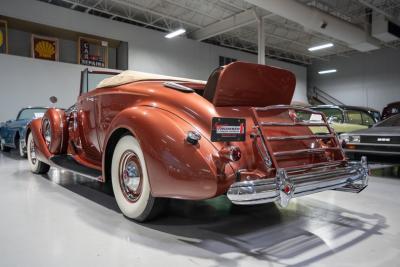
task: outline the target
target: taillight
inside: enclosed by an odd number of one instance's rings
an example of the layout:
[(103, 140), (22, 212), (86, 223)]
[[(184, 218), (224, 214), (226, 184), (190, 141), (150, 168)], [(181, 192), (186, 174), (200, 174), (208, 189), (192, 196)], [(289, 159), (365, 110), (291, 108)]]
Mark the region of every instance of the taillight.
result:
[(241, 151), (239, 147), (235, 146), (229, 146), (227, 147), (223, 147), (219, 152), (219, 156), (222, 158), (232, 162), (237, 161), (241, 159)]

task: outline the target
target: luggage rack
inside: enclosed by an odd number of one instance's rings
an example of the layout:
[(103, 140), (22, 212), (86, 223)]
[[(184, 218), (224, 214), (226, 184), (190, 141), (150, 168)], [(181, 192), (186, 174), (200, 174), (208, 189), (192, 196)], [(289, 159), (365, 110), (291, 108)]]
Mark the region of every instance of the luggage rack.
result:
[[(329, 125), (324, 114), (323, 113), (306, 108), (289, 106), (290, 105), (277, 105), (260, 108), (261, 107), (251, 107), (254, 124), (254, 133), (251, 135), (255, 142), (257, 149), (267, 168), (274, 166), (275, 169), (281, 169), (277, 159), (286, 156), (304, 154), (310, 154), (331, 151), (340, 151), (342, 156), (342, 160), (338, 160), (311, 164), (294, 166), (287, 168), (282, 168), (288, 171), (297, 171), (300, 169), (308, 170), (307, 169), (331, 167), (345, 164), (344, 155), (339, 145), (339, 142), (336, 135)], [(309, 140), (312, 139), (320, 139), (331, 140), (335, 146), (329, 147), (324, 147), (301, 149), (282, 151), (274, 151), (271, 144), (273, 142), (280, 141), (303, 140)], [(326, 134), (295, 135), (289, 136), (272, 136), (268, 135), (267, 127), (280, 127), (290, 127), (302, 126), (315, 127), (326, 127), (329, 132)], [(287, 110), (289, 119), (291, 118), (294, 122), (268, 122), (263, 120), (259, 113), (262, 112), (267, 112), (276, 111), (279, 110)], [(312, 114), (316, 114), (321, 116), (321, 120), (317, 122), (309, 121), (299, 121), (295, 114), (292, 118), (289, 113), (294, 113), (298, 111), (301, 111)]]

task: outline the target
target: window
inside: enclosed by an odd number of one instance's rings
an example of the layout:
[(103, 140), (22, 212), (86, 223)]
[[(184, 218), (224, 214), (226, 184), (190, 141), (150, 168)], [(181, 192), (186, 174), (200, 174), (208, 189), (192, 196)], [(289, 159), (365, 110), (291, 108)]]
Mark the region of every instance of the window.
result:
[(233, 62), (235, 62), (238, 60), (236, 59), (227, 57), (221, 56), (219, 58), (219, 66), (224, 66)]
[(375, 122), (374, 118), (372, 116), (365, 112), (361, 112), (362, 118), (363, 123), (362, 123), (363, 125), (372, 126)]
[(43, 116), (47, 109), (45, 108), (29, 108), (27, 109), (23, 109), (18, 115), (17, 120), (29, 120), (43, 117)]
[(348, 123), (355, 124), (363, 125), (363, 123), (362, 116), (360, 111), (350, 110), (346, 112), (347, 117), (348, 121)]
[(324, 113), (327, 119), (332, 121), (333, 122), (338, 122), (342, 123), (344, 119), (343, 116), (343, 114), (341, 110), (337, 108), (318, 108), (314, 110), (316, 110), (321, 112)]

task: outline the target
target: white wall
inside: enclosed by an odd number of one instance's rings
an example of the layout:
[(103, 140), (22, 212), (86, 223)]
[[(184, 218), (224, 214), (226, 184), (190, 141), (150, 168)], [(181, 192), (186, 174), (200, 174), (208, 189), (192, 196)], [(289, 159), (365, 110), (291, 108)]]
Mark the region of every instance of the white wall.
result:
[(15, 118), (19, 110), (24, 107), (31, 106), (52, 106), (49, 100), (50, 96), (55, 95), (59, 100), (56, 106), (67, 108), (75, 102), (79, 93), (80, 79), (80, 72), (86, 67), (81, 65), (46, 61), (30, 58), (0, 54), (0, 121), (4, 121), (10, 119)]
[[(129, 69), (199, 79), (207, 79), (212, 70), (218, 66), (219, 56), (226, 56), (249, 62), (256, 62), (256, 55), (199, 42), (184, 38), (168, 39), (164, 38), (164, 33), (147, 29), (94, 16), (32, 0), (1, 0), (0, 13), (2, 15), (70, 30), (128, 42), (129, 46), (128, 57), (128, 63)], [(58, 63), (4, 55), (0, 55), (0, 76), (2, 95), (0, 102), (0, 122), (15, 115), (19, 107), (27, 105), (48, 105), (47, 99), (49, 95), (58, 95), (63, 106), (69, 106), (74, 102), (79, 81), (79, 71), (85, 67), (71, 64)], [(288, 69), (294, 72), (297, 78), (297, 83), (294, 100), (306, 102), (307, 71), (305, 67), (266, 58), (267, 64), (277, 66)], [(15, 75), (9, 72), (23, 69), (26, 75), (15, 80)], [(41, 93), (31, 99), (27, 98), (33, 91)], [(13, 94), (18, 83), (18, 96)], [(3, 99), (6, 94), (8, 99)], [(23, 102), (19, 99), (26, 98)]]
[[(309, 79), (307, 84), (311, 87), (316, 86), (344, 103), (348, 105), (368, 106), (381, 111), (388, 102), (400, 101), (400, 50), (387, 48), (373, 52), (353, 55), (348, 58), (340, 57), (336, 57), (328, 62), (319, 62), (311, 66), (308, 71)], [(334, 67), (339, 71), (335, 74), (325, 75), (320, 75), (316, 72), (323, 69), (329, 69)]]

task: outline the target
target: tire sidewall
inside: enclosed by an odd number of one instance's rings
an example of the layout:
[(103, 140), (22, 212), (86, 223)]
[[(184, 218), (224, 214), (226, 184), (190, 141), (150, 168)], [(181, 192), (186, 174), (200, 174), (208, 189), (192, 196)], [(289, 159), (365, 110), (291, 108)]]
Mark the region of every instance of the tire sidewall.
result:
[(28, 162), (32, 172), (34, 173), (38, 173), (40, 167), (39, 164), (40, 163), (38, 159), (36, 157), (36, 161), (34, 165), (32, 162), (31, 155), (30, 150), (31, 152), (31, 144), (35, 142), (32, 142), (33, 138), (32, 134), (31, 133), (28, 135), (27, 148), (27, 154)]
[(26, 154), (23, 150), (23, 145), (22, 147), (21, 143), (19, 143), (19, 154), (22, 158), (26, 158), (27, 156), (27, 152)]
[[(150, 187), (147, 170), (143, 153), (139, 143), (134, 137), (130, 135), (126, 135), (121, 138), (118, 142), (114, 150), (112, 159), (111, 170), (112, 185), (115, 197), (118, 205), (124, 215), (132, 219), (136, 219), (137, 220), (142, 218), (144, 214), (148, 211), (149, 205), (152, 205), (152, 199)], [(142, 190), (139, 198), (135, 202), (131, 202), (127, 200), (123, 194), (120, 184), (119, 177), (119, 167), (120, 161), (123, 155), (127, 150), (133, 151), (137, 156), (140, 162), (141, 166), (143, 180), (142, 181)]]

